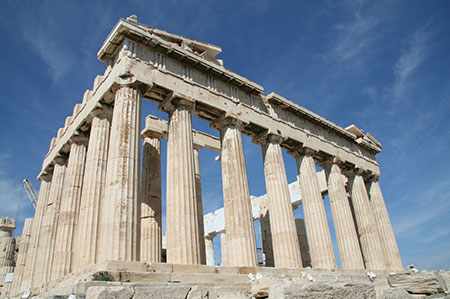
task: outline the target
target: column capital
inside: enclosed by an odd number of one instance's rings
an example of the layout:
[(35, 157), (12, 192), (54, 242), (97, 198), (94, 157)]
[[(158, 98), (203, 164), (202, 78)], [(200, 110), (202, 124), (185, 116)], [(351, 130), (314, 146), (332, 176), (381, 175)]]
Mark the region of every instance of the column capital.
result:
[(252, 141), (256, 144), (258, 144), (262, 146), (267, 143), (272, 143), (281, 144), (286, 138), (279, 134), (273, 133), (269, 131), (265, 131), (265, 132), (259, 134), (252, 138)]
[(100, 106), (95, 108), (90, 114), (93, 117), (97, 117), (102, 119), (106, 118), (110, 119), (112, 118), (113, 110), (111, 106), (109, 105), (101, 104)]
[(199, 151), (203, 148), (203, 146), (195, 143), (193, 143), (193, 146), (194, 150)]
[(208, 233), (210, 234), (204, 236), (204, 239), (207, 239), (212, 241), (216, 236), (218, 234), (214, 232), (211, 233)]
[(50, 173), (46, 171), (46, 172), (43, 173), (38, 179), (39, 181), (43, 181), (47, 182), (47, 183), (52, 181), (53, 172), (51, 173)]
[(75, 133), (69, 140), (70, 145), (74, 144), (81, 145), (85, 145), (87, 146), (89, 139), (84, 133), (79, 132), (75, 132)]
[(164, 138), (164, 137), (163, 133), (155, 131), (147, 130), (146, 129), (145, 133), (142, 133), (141, 136), (144, 141), (146, 140), (144, 139), (160, 139)]
[(361, 168), (362, 167), (355, 166), (355, 167), (344, 170), (345, 174), (349, 177), (360, 176), (364, 178), (364, 179), (368, 179), (372, 176), (370, 172), (365, 169)]
[(137, 83), (136, 78), (134, 75), (128, 72), (127, 72), (118, 76), (115, 81), (113, 85), (113, 91), (115, 91), (115, 90), (123, 87), (127, 87), (136, 88)]
[(343, 168), (345, 161), (343, 161), (340, 157), (336, 156), (331, 156), (324, 159), (324, 160), (317, 164), (321, 167), (326, 170), (329, 169), (331, 169), (332, 165), (336, 165), (340, 168)]
[(300, 146), (301, 147), (297, 147), (289, 151), (288, 150), (288, 154), (292, 155), (293, 157), (297, 159), (301, 157), (302, 156), (314, 156), (319, 151), (310, 147)]
[(61, 166), (66, 166), (67, 164), (67, 159), (68, 161), (67, 157), (68, 158), (66, 154), (61, 154), (61, 153), (57, 155), (54, 160), (56, 165), (57, 164)]
[(379, 175), (371, 173), (370, 174), (367, 179), (370, 182), (378, 182), (379, 178)]
[(246, 123), (235, 116), (231, 115), (227, 113), (224, 113), (224, 114), (215, 120), (211, 122), (211, 123), (210, 127), (219, 130), (219, 131), (228, 126), (233, 126), (240, 130)]
[(190, 113), (195, 107), (195, 100), (183, 95), (176, 93), (173, 92), (167, 96), (160, 104), (158, 108), (160, 110), (165, 112), (169, 114), (172, 114), (174, 109), (178, 107), (184, 107), (188, 109)]

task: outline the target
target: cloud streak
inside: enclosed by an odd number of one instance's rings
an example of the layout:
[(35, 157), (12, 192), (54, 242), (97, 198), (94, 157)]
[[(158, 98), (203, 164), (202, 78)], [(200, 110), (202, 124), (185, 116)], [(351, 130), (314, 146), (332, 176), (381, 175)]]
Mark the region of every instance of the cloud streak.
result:
[(375, 29), (379, 22), (379, 20), (370, 15), (363, 16), (360, 11), (354, 11), (354, 20), (350, 23), (337, 25), (336, 28), (340, 33), (338, 38), (331, 50), (331, 58), (335, 59), (340, 63), (344, 63), (354, 59), (370, 46), (373, 42), (377, 40), (377, 36)]
[(411, 80), (416, 71), (429, 55), (430, 50), (429, 47), (429, 42), (433, 34), (431, 27), (431, 23), (430, 21), (426, 23), (416, 31), (408, 42), (407, 48), (405, 48), (394, 66), (393, 71), (395, 79), (390, 95), (396, 105), (405, 99), (408, 91), (413, 88)]
[(64, 53), (67, 53), (66, 49), (62, 49), (58, 46), (61, 45), (50, 38), (49, 37), (50, 35), (45, 29), (41, 28), (40, 30), (31, 32), (24, 32), (24, 36), (25, 40), (29, 43), (32, 49), (45, 63), (48, 67), (48, 73), (52, 80), (53, 84), (59, 81), (63, 76), (69, 70), (70, 66), (70, 59), (68, 59)]
[(450, 202), (447, 197), (447, 192), (450, 188), (450, 178), (436, 183), (428, 188), (429, 189), (412, 197), (408, 196), (403, 198), (403, 201), (408, 201), (410, 209), (403, 208), (403, 214), (401, 218), (397, 218), (395, 225), (395, 231), (400, 236), (417, 235), (418, 231), (423, 230), (430, 221), (438, 218), (447, 213), (450, 209)]

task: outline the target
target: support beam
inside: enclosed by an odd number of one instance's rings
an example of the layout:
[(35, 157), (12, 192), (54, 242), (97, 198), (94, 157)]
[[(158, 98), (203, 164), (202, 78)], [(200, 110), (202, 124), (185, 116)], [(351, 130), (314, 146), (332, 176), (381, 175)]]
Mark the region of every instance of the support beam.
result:
[(167, 262), (178, 264), (201, 264), (197, 201), (195, 185), (195, 175), (193, 145), (190, 108), (190, 103), (182, 99), (176, 98), (165, 106), (161, 106), (162, 109), (166, 109), (169, 114), (169, 126), (167, 150), (167, 207), (166, 211), (167, 227)]
[(141, 256), (140, 260), (144, 262), (162, 262), (162, 214), (161, 191), (161, 135), (155, 134), (144, 138), (141, 187)]
[(244, 155), (240, 129), (242, 123), (235, 119), (227, 118), (216, 124), (221, 131), (221, 155), (223, 196), (224, 200), (225, 220), (228, 249), (228, 265), (233, 266), (246, 266), (253, 267), (257, 266), (257, 259), (256, 244), (253, 221)]
[(39, 287), (44, 283), (50, 280), (51, 276), (51, 272), (54, 254), (56, 228), (60, 206), (64, 183), (64, 179), (67, 166), (67, 160), (63, 158), (58, 158), (57, 163), (54, 168), (50, 191), (47, 203), (44, 208), (43, 219), (40, 237), (41, 239), (38, 244), (39, 245), (37, 253), (35, 269), (32, 281), (32, 287)]
[(76, 227), (75, 237), (78, 249), (74, 251), (73, 268), (74, 271), (79, 271), (97, 262), (98, 234), (100, 207), (100, 202), (104, 200), (109, 143), (111, 126), (112, 110), (110, 106), (104, 106), (94, 111), (86, 157), (86, 163), (80, 205), (78, 224)]
[(334, 162), (329, 161), (325, 167), (328, 179), (328, 192), (335, 230), (337, 243), (339, 250), (341, 265), (342, 269), (364, 269), (364, 264), (361, 249), (359, 244), (358, 237), (345, 185), (345, 176), (341, 173), (341, 169), (339, 166), (339, 160), (332, 161)]
[(205, 246), (206, 256), (206, 265), (213, 266), (215, 266), (215, 257), (214, 246), (213, 242), (214, 236), (210, 236), (208, 237), (204, 237)]
[(264, 266), (269, 267), (275, 267), (274, 259), (273, 246), (273, 241), (271, 231), (271, 227), (269, 218), (270, 214), (268, 207), (262, 207), (260, 210), (259, 223), (260, 221), (261, 244), (262, 243), (263, 258)]
[(292, 205), (291, 203), (286, 173), (280, 145), (282, 137), (274, 135), (265, 136), (262, 143), (265, 179), (268, 198), (268, 205), (274, 262), (276, 267), (283, 268), (302, 268), (302, 262), (299, 244)]
[(299, 181), (302, 197), (303, 208), (310, 251), (312, 267), (314, 268), (331, 269), (336, 268), (336, 263), (329, 229), (324, 205), (322, 195), (320, 191), (319, 184), (316, 173), (314, 159), (312, 155), (314, 152), (307, 148), (296, 154), (299, 177)]
[(15, 263), (14, 259), (15, 251), (15, 241), (12, 236), (12, 232), (16, 229), (15, 220), (7, 217), (1, 217), (0, 220), (0, 293), (3, 298), (8, 297), (11, 286), (11, 282), (5, 282), (5, 278), (8, 273), (14, 273)]
[(202, 188), (201, 183), (200, 166), (199, 151), (202, 147), (194, 145), (194, 161), (195, 183), (196, 196), (197, 206), (197, 214), (199, 234), (199, 242), (200, 258), (201, 264), (206, 264), (206, 260), (205, 243), (203, 236), (204, 236), (203, 206), (202, 199)]
[(31, 237), (32, 229), (33, 218), (26, 218), (24, 224), (24, 225), (20, 239), (19, 250), (18, 254), (15, 268), (13, 281), (9, 295), (13, 296), (19, 293), (23, 278), (25, 268), (26, 264), (26, 258), (29, 253), (30, 255), (30, 241)]
[(229, 248), (228, 243), (227, 236), (225, 232), (222, 232), (220, 235), (221, 249), (221, 265), (224, 266), (230, 266), (229, 259)]
[(125, 261), (133, 261), (139, 258), (140, 239), (139, 218), (140, 205), (138, 195), (139, 186), (140, 152), (140, 116), (141, 98), (137, 89), (129, 85), (122, 85), (116, 90), (109, 146), (105, 193), (104, 199), (100, 204), (100, 216), (98, 254), (98, 261), (112, 260)]
[(386, 269), (386, 263), (384, 253), (372, 207), (370, 205), (369, 199), (362, 174), (361, 169), (356, 169), (352, 176), (349, 179), (349, 188), (351, 191), (351, 199), (355, 217), (361, 247), (366, 268), (372, 270), (379, 270)]
[(81, 193), (86, 157), (87, 137), (83, 136), (78, 136), (73, 138), (65, 177), (63, 191), (56, 232), (54, 257), (51, 274), (51, 281), (63, 277), (72, 271), (72, 255), (78, 243), (74, 243), (74, 233), (78, 220)]
[(370, 205), (372, 209), (377, 225), (380, 238), (381, 244), (383, 248), (385, 256), (388, 269), (393, 270), (402, 270), (403, 266), (401, 258), (399, 252), (398, 247), (391, 223), (390, 218), (388, 213), (378, 180), (373, 177), (368, 184), (368, 187), (370, 199)]
[(33, 277), (36, 270), (37, 261), (42, 252), (38, 249), (41, 248), (42, 250), (42, 243), (39, 245), (42, 240), (41, 234), (43, 222), (43, 217), (46, 209), (51, 187), (51, 176), (47, 175), (41, 179), (41, 183), (38, 198), (37, 206), (33, 220), (32, 227), (29, 249), (28, 248), (29, 253), (26, 257), (25, 267), (21, 285), (19, 291), (23, 292), (27, 290), (31, 290)]
[(305, 223), (304, 219), (295, 219), (297, 231), (299, 242), (301, 253), (303, 265), (304, 268), (309, 267), (311, 267), (311, 259), (309, 247), (307, 237)]

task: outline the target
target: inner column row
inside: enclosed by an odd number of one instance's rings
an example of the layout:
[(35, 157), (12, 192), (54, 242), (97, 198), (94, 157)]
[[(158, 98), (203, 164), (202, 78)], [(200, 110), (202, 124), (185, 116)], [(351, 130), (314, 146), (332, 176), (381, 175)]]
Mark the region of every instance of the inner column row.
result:
[[(256, 255), (252, 217), (240, 130), (241, 122), (230, 117), (215, 122), (214, 127), (221, 131), (222, 150), (221, 154), (227, 246), (222, 249), (227, 257), (228, 265), (256, 265)], [(374, 218), (367, 206), (369, 202), (367, 191), (365, 198), (361, 199), (361, 183), (358, 173), (350, 177), (352, 182), (357, 181), (349, 187), (356, 206), (355, 210), (361, 242), (358, 238), (357, 229), (354, 224), (351, 207), (347, 195), (344, 177), (337, 163), (329, 163), (326, 169), (327, 173), (331, 206), (336, 228), (338, 242), (343, 268), (357, 269), (361, 268), (382, 269), (386, 268), (379, 246), (379, 237)], [(281, 138), (274, 135), (266, 136), (266, 141), (262, 142), (266, 176), (266, 185), (269, 196), (269, 203), (273, 228), (275, 264), (278, 267), (292, 267), (296, 268), (301, 266), (301, 258), (290, 199), (280, 144)], [(322, 196), (317, 178), (312, 150), (305, 148), (292, 154), (298, 159), (299, 181), (303, 197), (303, 204), (310, 246), (312, 263), (314, 268), (336, 268), (336, 264)], [(177, 144), (170, 141), (178, 135), (176, 129), (180, 124), (180, 119), (173, 117), (174, 111), (181, 110), (185, 111), (184, 115), (189, 115), (188, 104), (180, 104), (181, 100), (177, 100), (170, 113), (168, 153)], [(190, 136), (190, 116), (181, 119), (185, 124), (184, 136)], [(168, 199), (172, 184), (170, 180), (172, 174), (168, 170)], [(364, 222), (371, 223), (372, 234), (368, 233)], [(168, 261), (171, 261), (171, 245), (168, 241)], [(185, 155), (192, 156), (188, 151), (176, 151)], [(240, 253), (233, 262), (234, 252)], [(192, 189), (189, 183), (181, 187)], [(195, 216), (188, 214), (194, 224)], [(199, 199), (191, 201), (191, 208), (195, 203)], [(190, 244), (198, 244), (194, 238)], [(181, 167), (176, 167), (174, 171), (180, 171)], [(197, 229), (203, 223), (199, 220)], [(199, 233), (200, 244), (203, 235)], [(169, 157), (168, 165), (173, 162)], [(171, 232), (168, 228), (169, 241)], [(201, 253), (205, 251), (198, 246)], [(181, 171), (181, 176), (187, 174)], [(168, 209), (172, 203), (168, 202)]]

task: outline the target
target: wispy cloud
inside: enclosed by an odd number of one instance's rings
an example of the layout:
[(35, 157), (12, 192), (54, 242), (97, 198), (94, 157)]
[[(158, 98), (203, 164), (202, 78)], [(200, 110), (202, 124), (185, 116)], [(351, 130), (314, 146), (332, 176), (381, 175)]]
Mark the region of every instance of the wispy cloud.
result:
[(435, 241), (443, 238), (448, 239), (447, 236), (450, 236), (450, 227), (437, 227), (439, 228), (435, 229), (424, 237), (425, 238), (420, 239), (420, 242), (423, 243), (430, 244)]
[(404, 99), (408, 90), (411, 90), (413, 83), (411, 79), (419, 67), (429, 55), (430, 50), (429, 43), (433, 33), (431, 29), (431, 22), (428, 21), (414, 33), (407, 43), (407, 47), (403, 50), (399, 58), (394, 66), (393, 71), (395, 77), (391, 92), (392, 100), (397, 104)]
[(377, 35), (374, 29), (379, 22), (379, 20), (369, 15), (364, 16), (358, 11), (354, 11), (354, 19), (352, 23), (336, 25), (336, 28), (340, 33), (338, 38), (331, 50), (332, 57), (336, 59), (341, 63), (347, 62), (363, 52), (367, 48), (377, 39)]
[(48, 67), (48, 73), (52, 79), (52, 82), (55, 83), (67, 72), (70, 66), (70, 59), (67, 58), (66, 49), (60, 49), (60, 43), (58, 43), (51, 38), (49, 33), (45, 29), (41, 28), (40, 29), (32, 32), (25, 32), (24, 35), (25, 39), (30, 45), (33, 50), (45, 63)]
[(403, 215), (397, 218), (394, 224), (396, 233), (400, 236), (405, 236), (410, 234), (415, 235), (426, 227), (429, 222), (446, 214), (450, 209), (450, 203), (446, 194), (450, 187), (450, 178), (446, 178), (441, 181), (437, 182), (422, 193), (418, 193), (414, 195), (409, 194), (403, 198), (403, 202), (408, 202), (410, 208), (405, 208), (405, 204), (401, 209)]
[(358, 60), (359, 56), (363, 56), (367, 55), (367, 51), (371, 49), (371, 45), (380, 38), (380, 33), (377, 29), (382, 20), (378, 11), (378, 7), (371, 5), (366, 5), (363, 0), (358, 2), (350, 2), (347, 6), (348, 21), (337, 24), (334, 26), (335, 32), (335, 38), (327, 50), (322, 56), (326, 62), (332, 62), (340, 65), (346, 63), (354, 63)]

